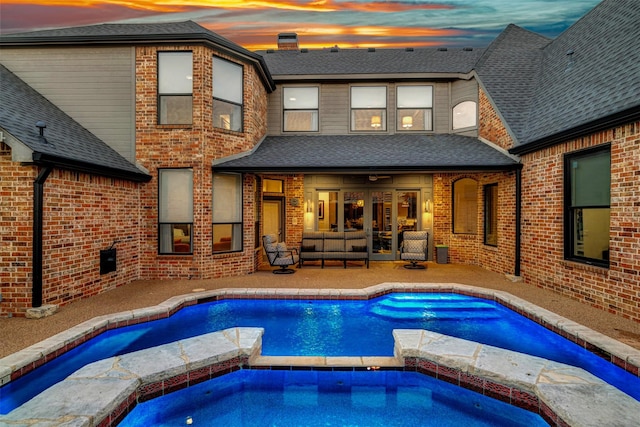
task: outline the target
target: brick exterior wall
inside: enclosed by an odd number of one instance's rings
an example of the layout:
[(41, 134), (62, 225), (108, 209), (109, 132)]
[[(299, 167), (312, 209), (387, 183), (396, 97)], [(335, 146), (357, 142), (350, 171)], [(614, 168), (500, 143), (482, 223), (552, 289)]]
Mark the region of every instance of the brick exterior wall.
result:
[[(513, 274), (515, 263), (515, 205), (516, 201), (515, 186), (515, 172), (501, 172), (480, 174), (435, 174), (433, 182), (434, 200), (434, 245), (448, 245), (449, 262), (462, 264), (477, 265), (499, 273)], [(470, 178), (476, 181), (478, 185), (477, 199), (478, 205), (477, 234), (461, 234), (453, 233), (452, 205), (452, 193), (453, 183), (462, 178)], [(489, 246), (484, 244), (484, 196), (483, 187), (490, 184), (498, 184), (498, 246)]]
[[(81, 298), (92, 296), (134, 280), (147, 279), (199, 279), (252, 273), (257, 266), (255, 243), (256, 193), (254, 176), (246, 175), (243, 182), (243, 252), (213, 255), (212, 234), (212, 164), (215, 159), (251, 150), (266, 133), (267, 92), (254, 67), (244, 63), (244, 132), (235, 132), (214, 128), (212, 122), (212, 59), (214, 54), (237, 63), (235, 59), (221, 55), (204, 45), (187, 46), (136, 47), (136, 156), (139, 162), (153, 177), (150, 183), (140, 184), (55, 169), (44, 184), (43, 303), (62, 305)], [(0, 249), (2, 296), (0, 315), (23, 316), (31, 306), (32, 278), (33, 184), (39, 170), (35, 167), (24, 166), (12, 161), (10, 148), (0, 142), (0, 190), (2, 197), (0, 204), (0, 227), (2, 231), (2, 245)], [(194, 200), (193, 255), (158, 255), (158, 172), (159, 168), (192, 168), (194, 173)], [(189, 126), (157, 125), (157, 50), (191, 50), (193, 54), (193, 124)], [(121, 240), (116, 246), (118, 262), (117, 272), (99, 275), (99, 251), (109, 247), (114, 240)]]
[[(63, 304), (94, 295), (138, 279), (139, 221), (138, 192), (139, 184), (67, 171), (53, 170), (44, 184), (42, 259), (43, 304)], [(39, 171), (38, 167), (21, 165), (11, 161), (10, 150), (6, 145), (0, 143), (0, 191), (2, 198), (0, 205), (0, 227), (2, 231), (2, 244), (0, 248), (0, 277), (2, 296), (0, 315), (24, 316), (32, 301), (33, 235), (33, 183)], [(114, 240), (120, 240), (115, 246), (117, 250), (117, 271), (100, 275), (100, 250), (109, 248)]]
[[(521, 274), (525, 282), (575, 299), (601, 309), (640, 322), (640, 203), (640, 123), (636, 122), (567, 142), (522, 156), (522, 215)], [(564, 206), (564, 197), (563, 154), (611, 142), (611, 207), (610, 230), (610, 267), (606, 269), (564, 260), (563, 210)], [(479, 136), (505, 149), (513, 147), (513, 141), (485, 92), (480, 89), (479, 100)], [(453, 261), (467, 262), (474, 256), (460, 257), (460, 251), (450, 250), (450, 256), (453, 251)], [(450, 230), (450, 224), (444, 223), (441, 231)], [(446, 203), (449, 199), (436, 196), (436, 200)], [(501, 271), (490, 264), (484, 264), (494, 271)], [(500, 203), (502, 203), (502, 189), (500, 189)]]
[(514, 142), (496, 110), (494, 108), (488, 96), (485, 91), (479, 88), (479, 102), (478, 113), (479, 117), (478, 126), (478, 135), (483, 138), (504, 149), (507, 150), (513, 147)]
[[(214, 254), (211, 238), (212, 226), (212, 164), (215, 159), (252, 150), (266, 132), (267, 93), (253, 66), (244, 64), (244, 132), (236, 132), (213, 127), (212, 114), (213, 96), (212, 79), (214, 54), (233, 62), (237, 60), (218, 53), (205, 46), (138, 47), (136, 51), (136, 88), (138, 109), (136, 114), (137, 158), (153, 177), (152, 181), (142, 189), (141, 198), (144, 213), (143, 220), (145, 235), (143, 239), (141, 257), (141, 279), (203, 279), (251, 273), (255, 268), (255, 177), (245, 176), (243, 184), (243, 251), (238, 253)], [(162, 168), (192, 168), (194, 175), (194, 198), (193, 255), (158, 255), (158, 170)], [(157, 52), (168, 50), (189, 50), (193, 52), (193, 122), (191, 126), (157, 125)]]
[[(606, 311), (640, 322), (640, 121), (567, 142), (523, 156), (523, 190), (522, 273), (526, 282), (542, 288), (557, 292)], [(564, 260), (563, 209), (563, 154), (599, 145), (611, 142), (611, 206), (610, 229), (610, 265), (608, 269)]]
[(37, 175), (36, 169), (22, 167), (11, 160), (11, 148), (0, 141), (0, 290), (2, 294), (2, 303), (0, 303), (0, 315), (18, 314), (31, 306), (31, 295), (32, 243), (33, 183)]
[[(284, 190), (285, 216), (284, 220), (285, 230), (285, 242), (288, 247), (295, 248), (299, 250), (304, 228), (304, 175), (291, 174), (293, 175), (266, 175), (262, 178), (278, 180), (282, 180), (284, 185)], [(270, 268), (269, 262), (264, 255), (260, 242), (260, 248), (256, 252), (256, 268)], [(298, 199), (298, 206), (293, 206), (291, 202), (292, 199)], [(265, 234), (261, 224), (259, 232), (259, 237)]]

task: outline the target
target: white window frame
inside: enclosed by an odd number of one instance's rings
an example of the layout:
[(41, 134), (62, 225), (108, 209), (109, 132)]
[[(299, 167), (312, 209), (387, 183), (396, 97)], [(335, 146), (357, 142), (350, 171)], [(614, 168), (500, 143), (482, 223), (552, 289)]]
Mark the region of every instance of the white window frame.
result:
[(452, 126), (453, 130), (458, 130), (468, 128), (473, 128), (477, 126), (477, 103), (474, 101), (467, 100), (469, 101), (463, 101), (455, 105), (452, 110)]

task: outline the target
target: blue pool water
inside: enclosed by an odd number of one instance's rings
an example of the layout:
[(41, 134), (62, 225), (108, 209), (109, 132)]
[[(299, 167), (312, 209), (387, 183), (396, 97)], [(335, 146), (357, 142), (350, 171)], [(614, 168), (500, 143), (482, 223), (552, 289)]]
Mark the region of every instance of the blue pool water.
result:
[(384, 427), (399, 426), (477, 427), (524, 426), (528, 427), (549, 426), (539, 415), (452, 385), (421, 374), (395, 371), (355, 372), (241, 370), (137, 405), (119, 426), (123, 427), (152, 426), (185, 426), (190, 421), (194, 426), (211, 425), (230, 427), (249, 426), (376, 426)]
[(640, 401), (640, 379), (537, 324), (493, 301), (450, 293), (434, 294), (413, 294), (395, 293), (366, 301), (305, 300), (225, 300), (187, 307), (168, 318), (108, 331), (68, 352), (26, 375), (0, 388), (0, 414), (5, 414), (83, 366), (98, 360), (230, 327), (264, 327), (263, 355), (393, 356), (393, 329), (424, 329), (533, 355), (580, 367), (603, 379)]

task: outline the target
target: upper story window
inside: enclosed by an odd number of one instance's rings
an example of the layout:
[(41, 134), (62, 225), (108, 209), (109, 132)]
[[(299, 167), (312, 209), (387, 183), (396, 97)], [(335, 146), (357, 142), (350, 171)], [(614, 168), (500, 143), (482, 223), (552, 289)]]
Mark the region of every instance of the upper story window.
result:
[(242, 131), (243, 127), (243, 67), (235, 63), (217, 57), (213, 57), (213, 123), (214, 127), (236, 131)]
[(565, 259), (608, 267), (609, 263), (611, 165), (610, 145), (593, 149), (565, 155)]
[(433, 87), (426, 85), (413, 85), (409, 86), (397, 86), (397, 101), (396, 128), (400, 131), (424, 131), (433, 129), (432, 124)]
[(158, 124), (175, 124), (188, 125), (192, 124), (192, 106), (193, 98), (192, 83), (193, 75), (192, 52), (178, 51), (158, 52)]
[(359, 86), (351, 87), (351, 131), (387, 131), (387, 125), (386, 118), (387, 114), (387, 90), (386, 86), (371, 86), (367, 87)]
[(284, 131), (289, 132), (309, 132), (318, 131), (319, 87), (283, 87), (284, 123)]
[(453, 232), (463, 234), (476, 234), (477, 230), (478, 201), (477, 199), (478, 185), (476, 181), (470, 178), (463, 178), (453, 182)]
[(452, 113), (453, 113), (452, 122), (453, 128), (454, 130), (459, 129), (470, 127), (475, 127), (477, 123), (477, 106), (476, 102), (472, 101), (463, 101), (454, 106)]

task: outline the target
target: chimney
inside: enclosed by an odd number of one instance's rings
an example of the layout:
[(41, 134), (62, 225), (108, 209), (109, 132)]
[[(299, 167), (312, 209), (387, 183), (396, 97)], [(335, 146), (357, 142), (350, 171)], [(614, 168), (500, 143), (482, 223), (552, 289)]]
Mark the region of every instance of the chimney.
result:
[(279, 33), (278, 36), (278, 50), (298, 50), (298, 38), (296, 33)]

